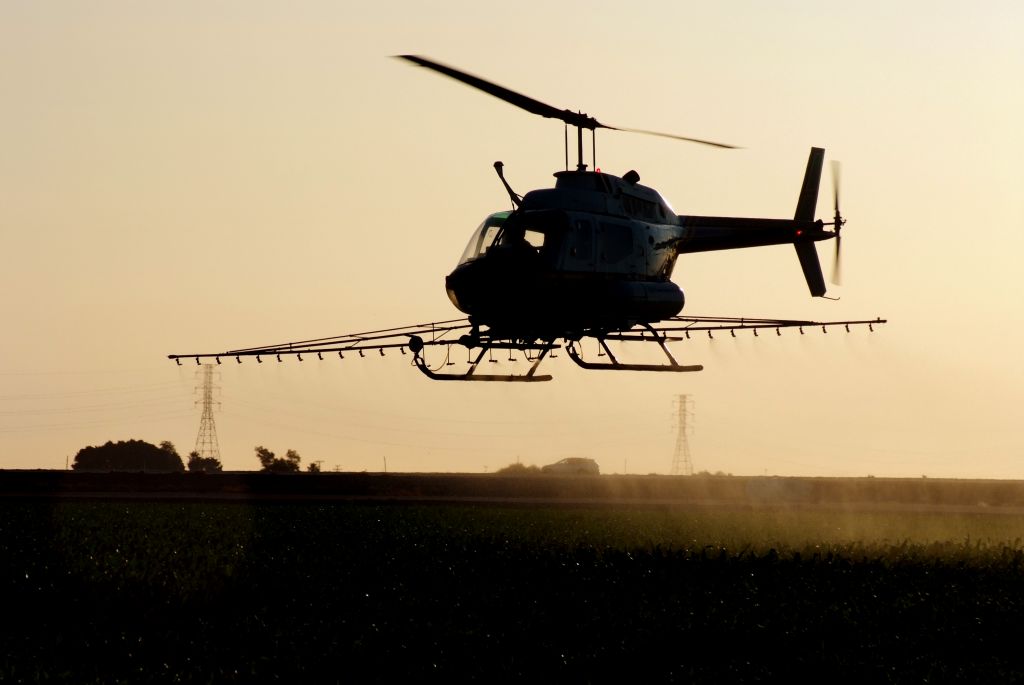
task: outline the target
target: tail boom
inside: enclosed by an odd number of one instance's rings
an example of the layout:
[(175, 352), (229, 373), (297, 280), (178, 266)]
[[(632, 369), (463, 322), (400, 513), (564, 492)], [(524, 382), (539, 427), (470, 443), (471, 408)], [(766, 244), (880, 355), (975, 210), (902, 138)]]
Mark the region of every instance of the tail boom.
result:
[(812, 147), (798, 200), (794, 219), (743, 218), (739, 217), (679, 216), (682, 233), (676, 244), (678, 253), (689, 253), (793, 243), (806, 281), (813, 297), (825, 296), (826, 288), (814, 242), (833, 238), (835, 233), (825, 231), (823, 221), (814, 219), (825, 149)]

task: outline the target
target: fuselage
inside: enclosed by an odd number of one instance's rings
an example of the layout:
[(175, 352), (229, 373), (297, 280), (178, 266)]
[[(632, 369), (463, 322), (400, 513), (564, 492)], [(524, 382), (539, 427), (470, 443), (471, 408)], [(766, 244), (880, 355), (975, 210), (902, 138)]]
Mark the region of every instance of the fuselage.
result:
[(529, 192), (515, 211), (491, 214), (475, 231), (456, 269), (445, 279), (450, 300), (476, 323), (516, 338), (572, 337), (585, 331), (621, 329), (640, 323), (657, 321), (679, 314), (684, 304), (683, 292), (670, 279), (684, 230), (679, 219), (657, 192), (635, 182), (635, 173), (624, 178), (595, 172), (565, 171), (556, 174), (556, 187)]

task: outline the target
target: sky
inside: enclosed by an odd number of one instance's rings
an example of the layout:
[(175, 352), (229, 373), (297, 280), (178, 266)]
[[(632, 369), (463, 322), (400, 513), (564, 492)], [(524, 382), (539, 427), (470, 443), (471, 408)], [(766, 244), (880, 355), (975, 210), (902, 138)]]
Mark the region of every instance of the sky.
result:
[[(682, 362), (706, 367), (692, 375), (584, 372), (561, 355), (544, 366), (556, 379), (535, 385), (430, 382), (401, 357), (218, 366), (216, 424), (222, 462), (230, 470), (257, 469), (257, 444), (338, 470), (485, 472), (513, 463), (544, 464), (569, 456), (592, 457), (605, 473), (669, 473), (677, 441), (675, 398), (686, 393), (693, 404), (687, 437), (694, 469), (738, 475), (1023, 478), (1024, 319), (1017, 263), (1024, 244), (1023, 5), (1016, 2), (518, 2), (167, 2), (6, 0), (0, 7), (0, 469), (65, 468), (80, 448), (113, 440), (173, 441), (183, 455), (195, 446), (202, 410), (195, 365), (175, 366), (165, 355), (260, 345), (455, 318), (443, 284), (476, 225), (509, 202), (490, 165), (499, 158), (517, 192), (550, 186), (564, 163), (562, 126), (388, 56), (415, 53), (465, 70), (560, 108), (582, 110), (610, 125), (664, 131), (743, 146), (724, 150), (625, 133), (601, 132), (597, 139), (598, 166), (618, 176), (633, 168), (681, 214), (791, 218), (810, 146), (842, 165), (843, 284), (830, 289), (838, 302), (811, 298), (789, 245), (682, 256), (672, 277), (687, 295), (684, 314), (845, 320), (882, 317), (890, 322), (874, 330), (694, 340), (674, 349)], [(831, 217), (830, 181), (825, 171), (817, 215)], [(832, 244), (818, 246), (825, 273), (831, 268)]]

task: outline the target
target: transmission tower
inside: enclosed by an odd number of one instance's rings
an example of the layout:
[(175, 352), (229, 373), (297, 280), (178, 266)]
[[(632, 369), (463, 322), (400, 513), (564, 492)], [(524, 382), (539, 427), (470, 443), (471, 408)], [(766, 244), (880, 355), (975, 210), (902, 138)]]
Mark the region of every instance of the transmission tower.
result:
[(671, 472), (672, 475), (693, 475), (693, 470), (688, 439), (688, 435), (690, 427), (688, 420), (693, 417), (693, 402), (688, 394), (682, 394), (677, 396), (675, 403), (677, 414), (677, 437)]
[(213, 395), (215, 387), (213, 383), (213, 365), (206, 364), (202, 366), (203, 383), (201, 388), (203, 411), (194, 451), (204, 458), (220, 459), (219, 449), (213, 413), (214, 400)]

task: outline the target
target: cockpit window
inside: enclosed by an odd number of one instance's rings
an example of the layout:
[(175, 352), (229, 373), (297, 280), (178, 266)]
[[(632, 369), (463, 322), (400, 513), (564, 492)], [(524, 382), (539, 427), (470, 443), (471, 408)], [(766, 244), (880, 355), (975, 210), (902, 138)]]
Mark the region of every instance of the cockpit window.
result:
[(460, 264), (479, 258), (492, 248), (517, 252), (523, 247), (550, 261), (557, 259), (562, 234), (567, 230), (567, 220), (563, 213), (557, 212), (542, 212), (516, 215), (510, 219), (511, 212), (503, 212), (490, 215), (474, 233), (460, 260)]
[(489, 247), (493, 244), (499, 233), (502, 225), (511, 213), (506, 211), (492, 214), (486, 218), (473, 234), (459, 261), (460, 264), (470, 261), (484, 254)]

